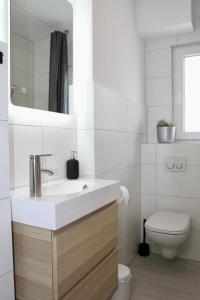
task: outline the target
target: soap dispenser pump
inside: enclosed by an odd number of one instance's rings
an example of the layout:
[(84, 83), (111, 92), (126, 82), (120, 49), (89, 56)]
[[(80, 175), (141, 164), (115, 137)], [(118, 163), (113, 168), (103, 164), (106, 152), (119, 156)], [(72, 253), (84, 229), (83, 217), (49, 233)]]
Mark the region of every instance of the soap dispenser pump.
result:
[(69, 160), (67, 162), (67, 178), (72, 180), (73, 179), (78, 179), (79, 175), (79, 162), (76, 158), (77, 152), (75, 151), (71, 151), (71, 155)]

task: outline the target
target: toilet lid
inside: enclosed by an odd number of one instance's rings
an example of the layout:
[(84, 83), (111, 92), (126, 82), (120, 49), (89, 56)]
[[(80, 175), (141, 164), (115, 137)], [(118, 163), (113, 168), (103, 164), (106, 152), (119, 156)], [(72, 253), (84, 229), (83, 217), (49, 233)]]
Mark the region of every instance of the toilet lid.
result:
[(190, 219), (189, 215), (185, 214), (178, 213), (164, 212), (156, 212), (149, 218), (145, 224), (145, 226), (146, 230), (163, 233), (168, 234), (182, 234), (188, 231), (190, 224)]

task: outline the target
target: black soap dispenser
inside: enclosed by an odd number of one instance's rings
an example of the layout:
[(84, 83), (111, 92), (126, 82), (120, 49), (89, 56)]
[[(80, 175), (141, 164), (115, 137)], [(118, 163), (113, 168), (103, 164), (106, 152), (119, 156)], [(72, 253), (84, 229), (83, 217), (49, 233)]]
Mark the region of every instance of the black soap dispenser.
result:
[(74, 179), (78, 179), (79, 175), (79, 162), (76, 158), (76, 156), (77, 152), (75, 151), (71, 151), (71, 156), (69, 160), (67, 162), (67, 178), (71, 180)]

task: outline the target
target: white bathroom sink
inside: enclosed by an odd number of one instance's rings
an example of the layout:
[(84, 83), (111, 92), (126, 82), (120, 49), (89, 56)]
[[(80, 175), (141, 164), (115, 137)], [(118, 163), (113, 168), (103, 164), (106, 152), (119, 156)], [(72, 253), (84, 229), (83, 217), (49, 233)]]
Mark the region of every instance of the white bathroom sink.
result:
[(83, 180), (74, 180), (70, 181), (64, 180), (66, 181), (59, 181), (53, 182), (43, 185), (42, 190), (42, 194), (43, 196), (58, 195), (67, 195), (71, 197), (78, 195), (81, 193), (88, 191), (95, 187), (95, 183), (91, 181)]
[(60, 180), (55, 180), (47, 183), (42, 186), (42, 197), (30, 197), (28, 187), (11, 190), (12, 208), (12, 221), (29, 225), (53, 230), (57, 230), (102, 207), (116, 200), (120, 197), (120, 184), (118, 181), (95, 179), (83, 179), (73, 180), (62, 179)]

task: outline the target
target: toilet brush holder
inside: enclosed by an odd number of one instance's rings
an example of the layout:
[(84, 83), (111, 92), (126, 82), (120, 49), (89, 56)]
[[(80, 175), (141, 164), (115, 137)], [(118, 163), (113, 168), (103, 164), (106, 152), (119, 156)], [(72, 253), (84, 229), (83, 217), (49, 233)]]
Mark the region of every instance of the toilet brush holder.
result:
[(144, 219), (143, 222), (143, 241), (139, 246), (138, 250), (138, 254), (143, 257), (149, 256), (150, 254), (150, 250), (149, 246), (146, 242), (146, 234), (145, 227), (146, 219)]

